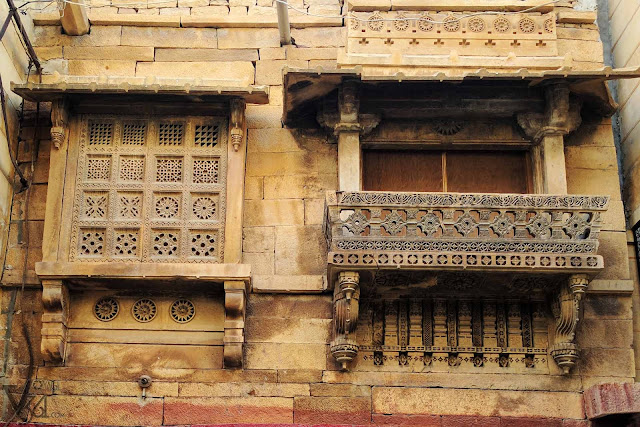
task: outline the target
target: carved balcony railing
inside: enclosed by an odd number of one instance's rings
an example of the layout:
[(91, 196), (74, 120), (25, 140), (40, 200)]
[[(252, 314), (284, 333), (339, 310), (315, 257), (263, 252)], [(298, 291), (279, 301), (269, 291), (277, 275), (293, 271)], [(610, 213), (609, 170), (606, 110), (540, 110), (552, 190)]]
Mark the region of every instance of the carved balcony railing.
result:
[(603, 258), (596, 254), (602, 214), (607, 208), (609, 198), (604, 196), (492, 194), (422, 193), (355, 192), (327, 192), (325, 230), (329, 250), (328, 261), (331, 269), (382, 269), (386, 268), (494, 270), (578, 273), (596, 272), (603, 268)]
[[(331, 352), (344, 369), (357, 357), (359, 349), (370, 352), (360, 358), (373, 358), (374, 365), (382, 365), (384, 360), (397, 359), (402, 367), (410, 365), (406, 360), (421, 360), (426, 368), (431, 369), (433, 360), (449, 360), (449, 367), (456, 368), (461, 360), (470, 360), (476, 368), (493, 361), (500, 367), (507, 367), (510, 360), (519, 361), (529, 368), (545, 362), (543, 357), (536, 361), (535, 354), (549, 354), (564, 373), (568, 373), (579, 357), (575, 338), (581, 299), (587, 288), (589, 279), (603, 268), (602, 256), (597, 255), (598, 236), (609, 200), (607, 196), (431, 193), (351, 192), (328, 192), (326, 202), (325, 230), (328, 246), (328, 279), (334, 290), (334, 337), (331, 344)], [(362, 339), (367, 333), (367, 315), (359, 319), (360, 292), (367, 292), (373, 301), (384, 299), (379, 281), (389, 270), (405, 270), (440, 275), (436, 280), (421, 279), (427, 288), (415, 282), (414, 291), (429, 289), (431, 294), (414, 294), (399, 281), (390, 284), (392, 293), (385, 298), (409, 297), (413, 299), (427, 296), (448, 299), (447, 315), (430, 313), (418, 321), (418, 310), (402, 311), (403, 315), (394, 320), (395, 305), (389, 318), (390, 333), (372, 333), (378, 338)], [(468, 304), (456, 302), (458, 298), (474, 299), (478, 308), (484, 299), (518, 298), (518, 288), (523, 301), (515, 305), (507, 300), (502, 302), (516, 308), (528, 301), (542, 302), (552, 295), (552, 312), (556, 324), (555, 333), (548, 342), (546, 336), (530, 339), (529, 315), (519, 319), (515, 310), (511, 320), (489, 321), (489, 335), (476, 330), (476, 348), (466, 332), (460, 336), (457, 332), (469, 329)], [(439, 274), (438, 270), (508, 273), (493, 275), (481, 290), (470, 272), (466, 274), (465, 285), (459, 289), (449, 273)], [(472, 325), (479, 325), (481, 310), (472, 317)], [(499, 283), (505, 284), (499, 289), (490, 287)], [(440, 338), (434, 339), (437, 324)], [(410, 336), (417, 342), (398, 338)], [(496, 330), (501, 339), (495, 340)], [(424, 337), (420, 345), (418, 335)]]

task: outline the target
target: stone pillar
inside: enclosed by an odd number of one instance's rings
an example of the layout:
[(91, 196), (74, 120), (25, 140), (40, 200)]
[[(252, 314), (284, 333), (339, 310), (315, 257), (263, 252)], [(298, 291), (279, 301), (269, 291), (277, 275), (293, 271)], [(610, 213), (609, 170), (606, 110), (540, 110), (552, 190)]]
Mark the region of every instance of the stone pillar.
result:
[(359, 132), (347, 131), (341, 131), (338, 136), (338, 179), (340, 191), (359, 191), (361, 188), (361, 156), (360, 137)]
[(224, 347), (223, 352), (225, 368), (242, 368), (243, 362), (244, 327), (245, 321), (246, 299), (246, 284), (242, 281), (224, 281), (225, 303), (224, 337), (223, 340)]
[(331, 352), (334, 357), (341, 365), (344, 371), (348, 368), (348, 364), (356, 357), (358, 350), (356, 339), (356, 330), (358, 318), (360, 289), (359, 286), (359, 273), (346, 271), (339, 273), (337, 282), (334, 289), (334, 296), (333, 301), (334, 311), (334, 338), (330, 345)]
[(581, 106), (579, 102), (570, 98), (569, 90), (567, 84), (555, 84), (547, 87), (545, 91), (545, 113), (522, 113), (517, 116), (518, 123), (528, 137), (537, 144), (533, 151), (534, 158), (533, 162), (535, 175), (535, 189), (536, 193), (553, 194), (567, 194), (566, 168), (564, 150), (564, 136), (573, 131), (581, 124), (580, 112)]

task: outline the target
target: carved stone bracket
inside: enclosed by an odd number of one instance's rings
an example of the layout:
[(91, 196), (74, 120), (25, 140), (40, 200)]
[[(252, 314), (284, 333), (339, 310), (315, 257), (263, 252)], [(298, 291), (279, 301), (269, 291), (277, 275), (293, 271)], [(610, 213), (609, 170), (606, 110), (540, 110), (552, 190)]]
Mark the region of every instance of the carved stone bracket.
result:
[(52, 125), (50, 131), (52, 144), (56, 149), (60, 149), (65, 139), (68, 122), (68, 111), (66, 98), (62, 99), (58, 99), (52, 102), (51, 111), (51, 119)]
[(43, 359), (47, 362), (58, 364), (64, 364), (67, 338), (67, 326), (69, 297), (67, 286), (60, 280), (42, 280), (43, 291), (42, 295), (43, 303), (41, 352)]
[(326, 129), (332, 136), (337, 138), (341, 132), (357, 132), (362, 136), (366, 135), (372, 131), (380, 122), (380, 115), (371, 113), (360, 113), (359, 89), (359, 82), (353, 80), (349, 80), (344, 82), (339, 92), (337, 106), (334, 98), (327, 98), (324, 103), (317, 116), (318, 123)]
[(561, 288), (557, 298), (552, 305), (552, 309), (556, 322), (556, 327), (554, 343), (550, 349), (550, 353), (557, 364), (563, 370), (564, 374), (568, 374), (578, 359), (578, 349), (575, 341), (576, 329), (579, 321), (579, 317), (582, 298), (588, 286), (588, 277), (584, 274), (573, 274), (569, 279), (567, 284)]
[(339, 273), (337, 283), (334, 289), (334, 296), (333, 300), (334, 310), (334, 338), (331, 344), (331, 352), (335, 359), (342, 365), (342, 369), (346, 370), (349, 363), (356, 357), (358, 350), (355, 334), (358, 318), (360, 292), (359, 281), (359, 275), (357, 272), (345, 271)]
[(223, 337), (224, 349), (223, 351), (225, 368), (242, 368), (243, 362), (244, 327), (245, 321), (246, 299), (246, 286), (244, 281), (227, 281), (224, 283), (225, 299), (225, 308), (224, 339)]
[(582, 105), (578, 100), (570, 97), (570, 92), (568, 86), (564, 84), (557, 84), (547, 87), (545, 92), (546, 106), (544, 113), (530, 112), (518, 114), (517, 119), (518, 124), (523, 130), (527, 136), (535, 142), (540, 142), (545, 136), (552, 135), (566, 135), (579, 127), (581, 123), (581, 118), (580, 113)]
[(245, 101), (242, 99), (232, 99), (230, 103), (230, 138), (234, 151), (238, 152), (243, 139), (243, 132), (245, 116)]

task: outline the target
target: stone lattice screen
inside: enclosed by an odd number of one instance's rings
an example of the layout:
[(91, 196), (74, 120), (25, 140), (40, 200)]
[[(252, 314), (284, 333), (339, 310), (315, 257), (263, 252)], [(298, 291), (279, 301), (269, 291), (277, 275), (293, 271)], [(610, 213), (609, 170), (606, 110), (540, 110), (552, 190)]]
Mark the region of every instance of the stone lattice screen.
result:
[(81, 117), (80, 124), (73, 215), (69, 252), (71, 261), (220, 262), (223, 254), (226, 164), (226, 123), (222, 118), (206, 117), (175, 117), (143, 118), (96, 115)]

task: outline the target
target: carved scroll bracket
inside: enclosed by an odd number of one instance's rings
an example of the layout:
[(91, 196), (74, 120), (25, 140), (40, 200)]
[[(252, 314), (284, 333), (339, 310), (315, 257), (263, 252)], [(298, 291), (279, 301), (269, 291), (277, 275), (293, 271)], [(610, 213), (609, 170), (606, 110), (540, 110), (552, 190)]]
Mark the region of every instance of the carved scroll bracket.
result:
[(569, 87), (565, 84), (555, 84), (547, 87), (545, 93), (546, 104), (544, 113), (530, 112), (518, 114), (517, 119), (518, 124), (529, 138), (538, 144), (545, 136), (555, 135), (559, 135), (563, 136), (577, 129), (581, 123), (581, 117), (580, 113), (582, 105), (580, 101), (570, 97)]
[(42, 356), (45, 361), (57, 364), (64, 364), (67, 338), (67, 327), (69, 296), (68, 290), (65, 284), (60, 280), (42, 280), (43, 291), (42, 294), (43, 303), (41, 352)]
[(358, 318), (360, 292), (359, 281), (359, 275), (357, 272), (345, 271), (339, 273), (337, 283), (334, 289), (334, 296), (333, 300), (334, 308), (334, 338), (331, 344), (331, 352), (334, 357), (341, 365), (343, 370), (347, 369), (348, 365), (356, 356), (358, 351), (358, 347), (355, 334)]
[(227, 281), (224, 283), (225, 299), (225, 308), (224, 339), (223, 337), (224, 348), (223, 352), (225, 368), (242, 368), (243, 362), (244, 329), (245, 321), (246, 299), (246, 286), (244, 281)]
[(377, 114), (360, 112), (360, 91), (359, 82), (353, 80), (349, 80), (344, 82), (339, 91), (337, 103), (334, 98), (327, 97), (324, 103), (318, 112), (317, 119), (318, 123), (322, 126), (329, 132), (331, 136), (337, 138), (341, 132), (357, 132), (362, 136), (366, 135), (372, 131), (380, 122), (380, 116)]
[(232, 99), (230, 102), (230, 140), (234, 150), (236, 153), (238, 151), (243, 140), (244, 136), (245, 107), (245, 101), (242, 99)]
[(584, 274), (573, 274), (569, 279), (567, 284), (563, 286), (552, 305), (552, 309), (556, 322), (556, 327), (554, 343), (550, 349), (551, 354), (558, 366), (562, 369), (564, 374), (568, 374), (575, 365), (578, 358), (578, 350), (575, 340), (576, 330), (579, 320), (580, 311), (582, 298), (588, 286), (588, 277)]
[(68, 127), (68, 103), (65, 98), (61, 99), (58, 99), (52, 102), (51, 111), (51, 119), (52, 125), (50, 130), (51, 140), (53, 145), (56, 149), (60, 149), (65, 140), (67, 125)]

